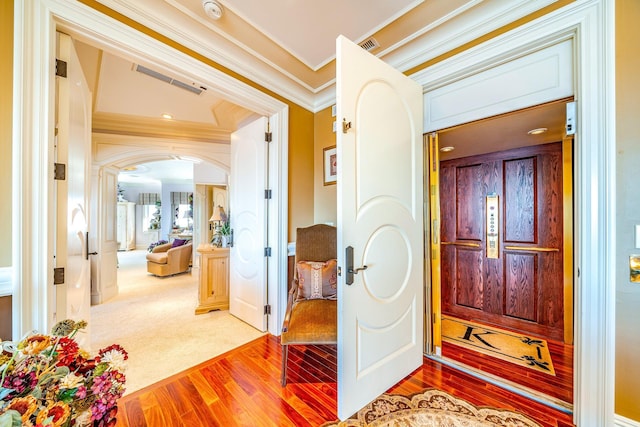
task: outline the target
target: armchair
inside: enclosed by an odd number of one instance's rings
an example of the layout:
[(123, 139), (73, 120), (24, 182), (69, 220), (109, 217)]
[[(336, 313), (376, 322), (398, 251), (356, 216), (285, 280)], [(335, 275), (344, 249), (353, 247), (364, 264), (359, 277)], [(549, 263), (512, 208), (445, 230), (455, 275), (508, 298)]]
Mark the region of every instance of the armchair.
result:
[(189, 270), (192, 253), (192, 242), (190, 241), (182, 245), (172, 248), (172, 243), (168, 243), (156, 246), (146, 257), (147, 261), (147, 269), (148, 273), (158, 276), (163, 277), (185, 272)]
[[(281, 382), (282, 386), (286, 385), (288, 351), (288, 345), (303, 344), (337, 344), (337, 305), (336, 292), (337, 275), (336, 270), (337, 244), (337, 235), (335, 227), (322, 224), (318, 224), (305, 228), (297, 228), (296, 235), (295, 264), (292, 283), (288, 295), (288, 300), (280, 338), (282, 347), (282, 367)], [(301, 278), (300, 271), (306, 276)], [(307, 274), (310, 268), (313, 273)]]

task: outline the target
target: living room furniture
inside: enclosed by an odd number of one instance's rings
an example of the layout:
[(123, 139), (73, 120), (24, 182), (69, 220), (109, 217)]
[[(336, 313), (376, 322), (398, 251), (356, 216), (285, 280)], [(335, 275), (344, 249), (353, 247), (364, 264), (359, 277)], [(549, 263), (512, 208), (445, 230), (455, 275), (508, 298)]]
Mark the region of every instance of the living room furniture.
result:
[[(282, 367), (281, 380), (282, 386), (286, 385), (288, 350), (289, 345), (304, 344), (302, 345), (315, 344), (337, 344), (337, 302), (336, 298), (320, 297), (303, 298), (302, 293), (309, 293), (308, 284), (301, 286), (300, 271), (304, 271), (301, 264), (313, 263), (327, 265), (337, 258), (337, 235), (335, 227), (323, 224), (318, 224), (309, 227), (297, 229), (296, 234), (294, 277), (289, 291), (286, 311), (280, 338), (282, 347)], [(336, 281), (335, 262), (333, 262), (333, 277)]]
[(117, 243), (119, 241), (118, 250), (126, 251), (135, 249), (135, 203), (126, 201), (117, 203)]
[(183, 273), (189, 271), (192, 252), (192, 243), (189, 241), (181, 245), (175, 247), (175, 243), (168, 243), (156, 246), (146, 257), (147, 261), (147, 268), (148, 272), (154, 275), (162, 277)]
[(198, 247), (197, 251), (200, 255), (200, 270), (198, 300), (198, 305), (195, 310), (195, 314), (202, 314), (214, 310), (227, 310), (229, 306), (229, 248), (222, 248), (213, 246), (209, 244), (203, 244)]

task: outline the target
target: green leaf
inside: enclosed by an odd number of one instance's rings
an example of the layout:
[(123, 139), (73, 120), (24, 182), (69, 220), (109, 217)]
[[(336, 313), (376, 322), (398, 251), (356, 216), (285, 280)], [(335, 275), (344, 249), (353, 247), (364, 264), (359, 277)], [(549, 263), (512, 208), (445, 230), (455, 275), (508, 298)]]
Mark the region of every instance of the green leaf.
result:
[(22, 422), (21, 418), (20, 413), (14, 410), (8, 410), (0, 416), (0, 427), (18, 427), (22, 426)]
[(72, 402), (75, 394), (77, 390), (77, 388), (72, 388), (74, 389), (67, 389), (59, 393), (58, 398), (62, 401), (68, 404)]

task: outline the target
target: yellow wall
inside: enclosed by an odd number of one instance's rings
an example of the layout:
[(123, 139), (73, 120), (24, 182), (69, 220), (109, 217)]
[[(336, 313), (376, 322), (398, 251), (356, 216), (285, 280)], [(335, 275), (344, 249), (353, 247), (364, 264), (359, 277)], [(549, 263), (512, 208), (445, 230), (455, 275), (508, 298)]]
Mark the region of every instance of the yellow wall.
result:
[(629, 254), (640, 254), (640, 249), (635, 248), (634, 235), (636, 224), (640, 224), (640, 196), (637, 191), (640, 180), (640, 122), (637, 117), (640, 112), (640, 57), (637, 44), (640, 39), (640, 0), (616, 0), (616, 131), (617, 215), (616, 219), (617, 235), (616, 332), (616, 392), (615, 407), (616, 413), (625, 417), (640, 421), (640, 401), (637, 394), (640, 389), (640, 365), (638, 361), (640, 350), (640, 334), (637, 329), (640, 324), (640, 284), (629, 282)]
[(13, 84), (12, 80), (13, 52), (13, 1), (0, 1), (0, 8), (0, 129), (0, 184), (0, 200), (4, 201), (0, 205), (0, 236), (3, 236), (3, 243), (0, 247), (0, 267), (11, 266), (11, 202), (11, 179), (12, 125), (12, 98)]
[(315, 113), (314, 124), (314, 147), (313, 151), (314, 161), (314, 223), (330, 223), (337, 226), (337, 212), (336, 208), (337, 200), (336, 185), (324, 185), (323, 149), (332, 146), (336, 146), (336, 135), (333, 131), (333, 122), (336, 118), (331, 116), (331, 107)]
[[(4, 236), (3, 243), (0, 247), (0, 267), (6, 267), (11, 266), (12, 233), (11, 220), (12, 211), (11, 206), (7, 201), (11, 201), (12, 163), (11, 157), (12, 149), (12, 93), (13, 89), (12, 82), (13, 48), (13, 1), (0, 1), (0, 184), (0, 199), (5, 202), (0, 204), (0, 235)], [(11, 297), (0, 297), (0, 340), (11, 340)]]
[(289, 161), (289, 205), (288, 209), (289, 221), (289, 241), (295, 241), (295, 229), (313, 224), (313, 209), (314, 203), (313, 188), (313, 151), (314, 145), (313, 136), (314, 114), (299, 107), (295, 108), (290, 108), (290, 120)]

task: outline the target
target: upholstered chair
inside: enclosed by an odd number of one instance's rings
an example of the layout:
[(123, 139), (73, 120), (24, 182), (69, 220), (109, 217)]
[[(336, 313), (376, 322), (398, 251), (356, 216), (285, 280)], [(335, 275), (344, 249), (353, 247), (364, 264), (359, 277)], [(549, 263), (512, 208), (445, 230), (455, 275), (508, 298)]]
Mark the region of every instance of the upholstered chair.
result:
[(178, 246), (173, 246), (172, 242), (157, 246), (146, 256), (147, 262), (147, 271), (151, 274), (162, 277), (183, 273), (189, 271), (192, 252), (192, 242), (190, 241)]
[(335, 227), (322, 224), (318, 224), (304, 228), (298, 228), (296, 233), (295, 262), (293, 277), (288, 296), (288, 302), (280, 338), (282, 347), (282, 369), (281, 380), (282, 386), (286, 386), (287, 372), (288, 346), (298, 344), (337, 344), (337, 273), (336, 269), (337, 247), (337, 235)]

